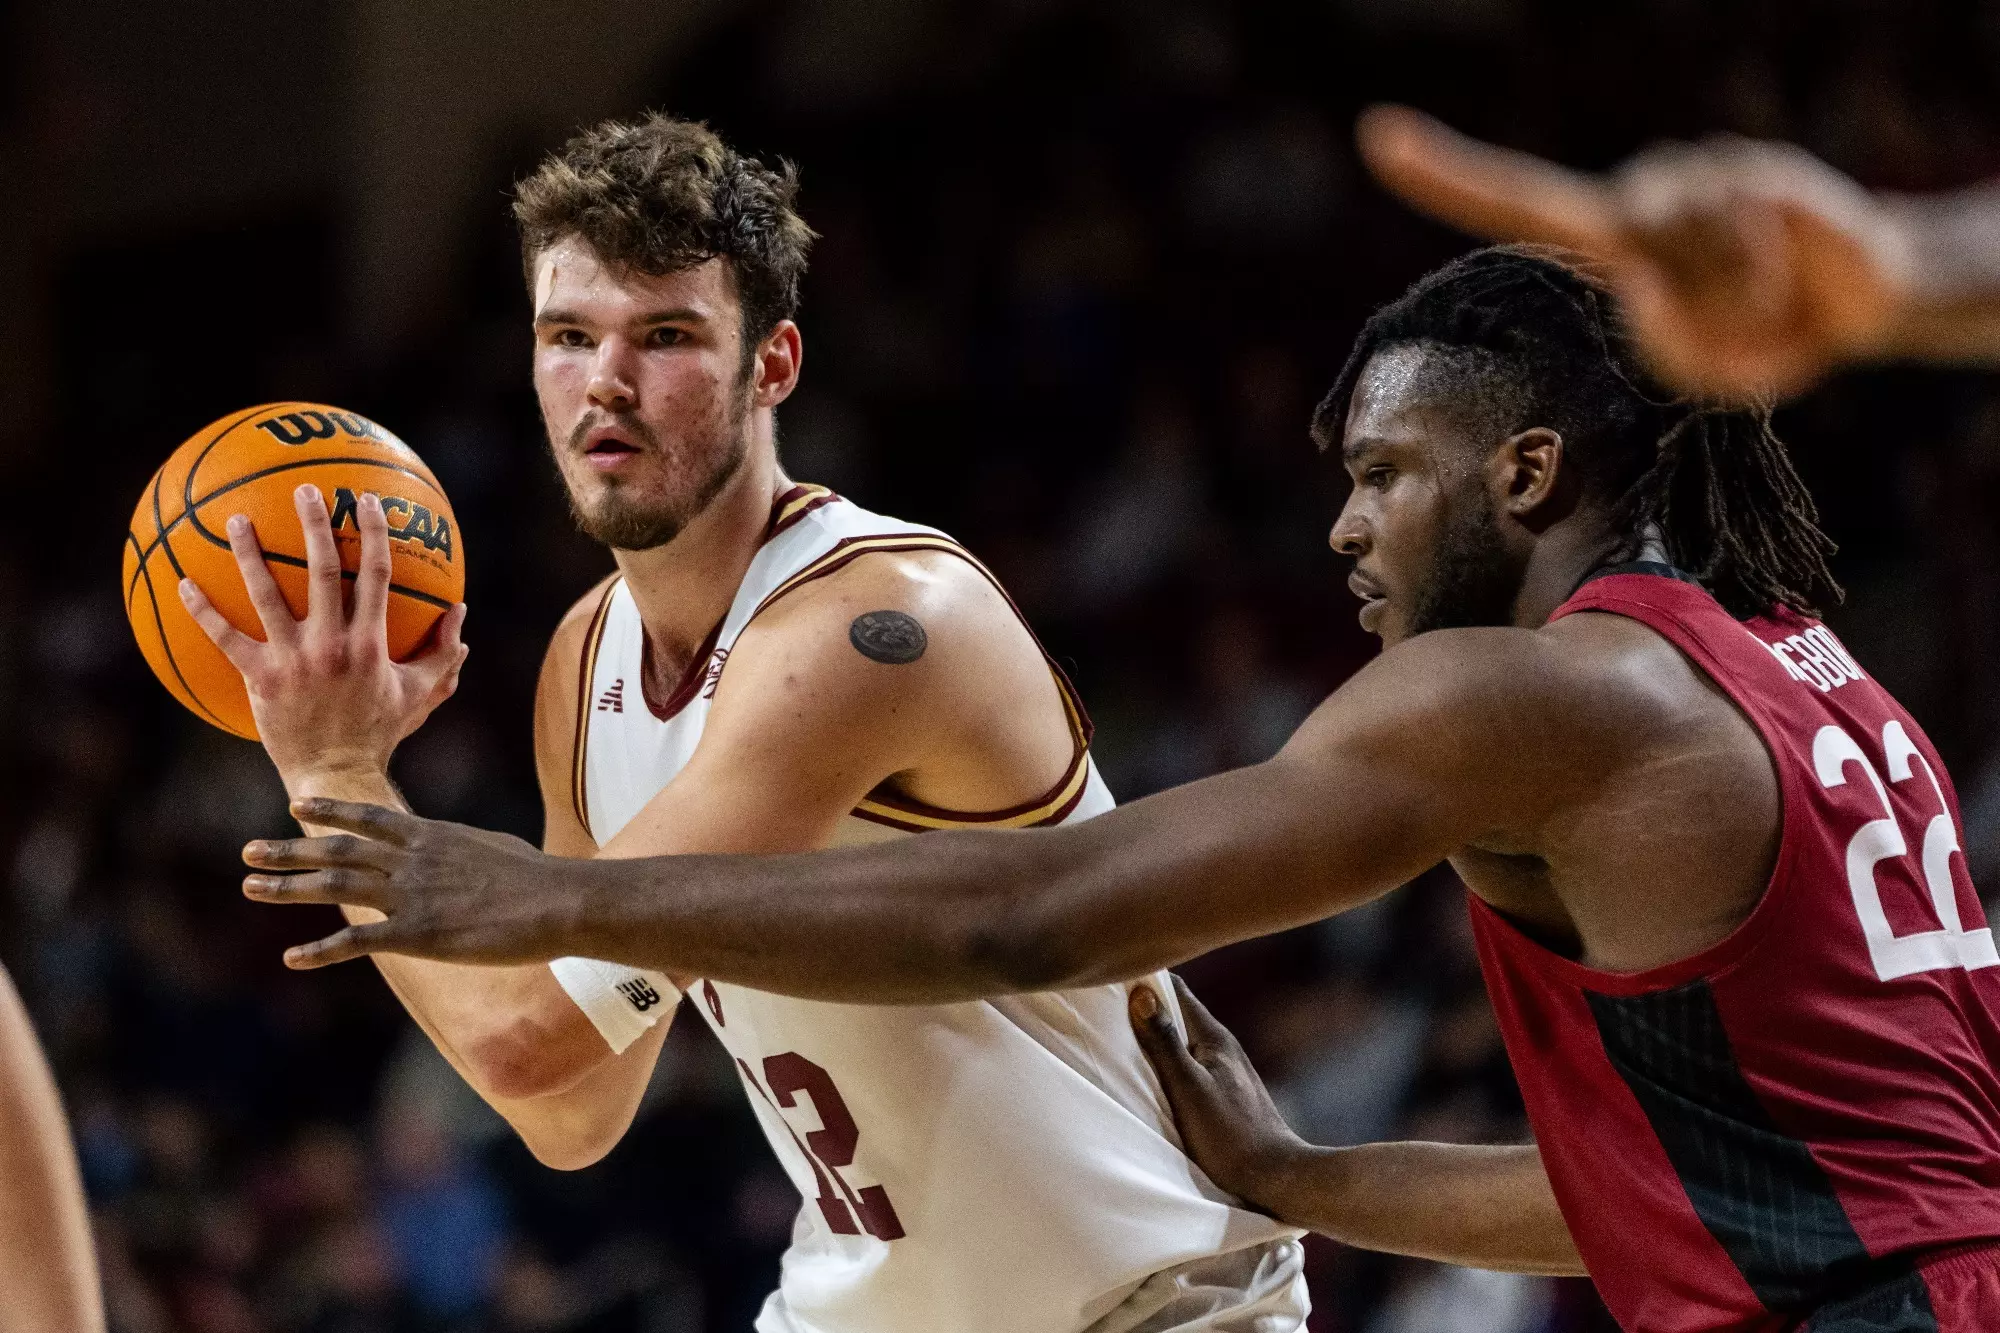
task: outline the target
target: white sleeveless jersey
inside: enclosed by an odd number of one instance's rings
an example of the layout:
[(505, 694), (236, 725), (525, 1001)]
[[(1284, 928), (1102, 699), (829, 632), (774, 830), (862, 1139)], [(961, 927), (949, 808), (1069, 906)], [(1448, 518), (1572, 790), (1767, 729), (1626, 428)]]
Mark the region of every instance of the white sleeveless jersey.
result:
[[(794, 999), (706, 980), (693, 983), (695, 1005), (729, 1053), (770, 1142), (805, 1199), (778, 1287), (756, 1323), (760, 1333), (1076, 1333), (1115, 1308), (1151, 1273), (1189, 1261), (1300, 1235), (1232, 1202), (1182, 1154), (1163, 1095), (1129, 1028), (1121, 985), (930, 1007), (859, 1006)], [(794, 589), (872, 551), (943, 551), (993, 576), (940, 531), (874, 515), (821, 488), (799, 486), (779, 497), (767, 539), (751, 563), (727, 614), (671, 699), (649, 702), (642, 688), (644, 633), (631, 593), (617, 580), (604, 593), (585, 647), (573, 779), (577, 812), (601, 846), (681, 771), (699, 744), (711, 700), (734, 643), (758, 613)], [(853, 845), (944, 827), (1027, 828), (1088, 818), (1114, 806), (1087, 753), (1088, 723), (1068, 684), (1050, 662), (1078, 744), (1070, 770), (1042, 799), (990, 814), (944, 811), (879, 788), (842, 821), (833, 845)], [(551, 966), (614, 1047), (623, 1048), (677, 1001), (664, 976), (578, 958)], [(1286, 1320), (1243, 1324), (1265, 1330), (1298, 1326)]]

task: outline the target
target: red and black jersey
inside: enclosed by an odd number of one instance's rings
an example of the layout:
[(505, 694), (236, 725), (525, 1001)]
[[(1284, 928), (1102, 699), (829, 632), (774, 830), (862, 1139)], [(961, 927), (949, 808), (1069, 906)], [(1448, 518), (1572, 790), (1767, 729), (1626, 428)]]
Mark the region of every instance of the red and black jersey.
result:
[[(1699, 955), (1636, 975), (1596, 971), (1548, 951), (1475, 898), (1471, 908), (1481, 963), (1553, 1186), (1590, 1272), (1614, 1316), (1632, 1333), (1713, 1333), (1805, 1327), (1813, 1333), (1927, 1333), (1940, 1327), (1920, 1270), (1961, 1248), (2000, 1238), (2000, 960), (1960, 854), (1957, 800), (1940, 758), (1915, 722), (1820, 623), (1788, 616), (1736, 621), (1705, 591), (1658, 565), (1594, 578), (1555, 613), (1610, 612), (1641, 621), (1671, 642), (1727, 692), (1762, 735), (1777, 769), (1783, 804), (1782, 843), (1767, 891), (1747, 922)], [(1970, 1326), (2000, 1329), (2000, 1306)]]

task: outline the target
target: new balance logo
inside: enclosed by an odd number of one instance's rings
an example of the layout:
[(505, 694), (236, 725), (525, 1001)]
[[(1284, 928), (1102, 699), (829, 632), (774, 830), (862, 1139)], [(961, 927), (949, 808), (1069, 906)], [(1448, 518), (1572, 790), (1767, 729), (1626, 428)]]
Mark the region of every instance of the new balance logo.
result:
[(626, 997), (637, 1012), (644, 1013), (660, 1002), (661, 996), (657, 989), (643, 979), (635, 978), (617, 984), (615, 989)]
[(623, 681), (621, 677), (605, 690), (596, 703), (596, 711), (605, 711), (623, 714)]

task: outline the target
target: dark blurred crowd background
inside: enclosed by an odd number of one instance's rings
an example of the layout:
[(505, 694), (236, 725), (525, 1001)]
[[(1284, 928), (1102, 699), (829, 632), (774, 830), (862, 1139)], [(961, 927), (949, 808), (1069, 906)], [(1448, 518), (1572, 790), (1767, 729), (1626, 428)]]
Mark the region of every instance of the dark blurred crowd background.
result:
[[(1344, 483), (1312, 453), (1304, 423), (1368, 309), (1469, 242), (1422, 222), (1371, 186), (1350, 148), (1353, 113), (1375, 98), (1413, 102), (1474, 133), (1583, 165), (1606, 165), (1655, 139), (1723, 132), (1794, 139), (1875, 187), (1945, 189), (2000, 172), (2000, 8), (1964, 0), (1255, 0), (681, 0), (677, 3), (497, 0), (0, 0), (0, 484), (12, 505), (0, 530), (0, 945), (44, 1032), (73, 1116), (118, 1333), (718, 1333), (748, 1329), (798, 1207), (700, 1024), (678, 1024), (640, 1122), (605, 1163), (568, 1175), (540, 1168), (429, 1048), (367, 964), (293, 976), (278, 955), (331, 917), (249, 906), (237, 893), (239, 843), (289, 826), (262, 751), (203, 726), (150, 679), (126, 631), (115, 576), (128, 508), (168, 450), (213, 417), (263, 399), (329, 400), (387, 423), (429, 459), (455, 501), (471, 572), (470, 663), (461, 692), (404, 749), (397, 772), (419, 811), (538, 837), (528, 718), (546, 636), (609, 559), (570, 530), (529, 388), (527, 314), (506, 186), (578, 125), (650, 107), (707, 119), (742, 148), (797, 160), (818, 245), (804, 296), (805, 382), (779, 415), (785, 465), (877, 509), (949, 528), (997, 569), (1087, 696), (1104, 773), (1121, 799), (1262, 758), (1372, 651), (1324, 538)], [(1863, 664), (1905, 697), (1956, 768), (1976, 878), (2000, 888), (1999, 586), (2000, 392), (1987, 375), (1889, 369), (1826, 384), (1780, 417), (1836, 537), (1849, 596), (1831, 619)], [(1245, 1039), (1300, 1131), (1325, 1143), (1403, 1136), (1503, 1141), (1526, 1130), (1468, 944), (1461, 887), (1444, 867), (1368, 910), (1191, 963), (1186, 975)], [(1608, 1327), (1586, 1283), (1504, 1277), (1364, 1255), (1324, 1242), (1313, 1249), (1316, 1333), (1579, 1333)]]

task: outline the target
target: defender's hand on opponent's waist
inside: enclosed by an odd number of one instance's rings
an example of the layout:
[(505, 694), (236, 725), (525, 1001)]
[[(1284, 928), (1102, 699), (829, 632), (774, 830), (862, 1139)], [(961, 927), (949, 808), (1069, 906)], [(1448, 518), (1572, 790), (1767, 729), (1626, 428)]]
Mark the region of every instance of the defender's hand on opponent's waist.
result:
[(1296, 1156), (1312, 1150), (1286, 1124), (1238, 1041), (1175, 975), (1173, 981), (1188, 1036), (1184, 1042), (1150, 983), (1135, 986), (1128, 997), (1133, 1026), (1143, 1051), (1159, 1075), (1182, 1136), (1186, 1151), (1218, 1187), (1283, 1220), (1274, 1197)]
[(1132, 1021), (1143, 1050), (1161, 1077), (1188, 1153), (1217, 1185), (1280, 1220), (1361, 1248), (1505, 1272), (1574, 1276), (1584, 1271), (1535, 1146), (1394, 1142), (1335, 1148), (1309, 1146), (1286, 1125), (1237, 1041), (1176, 978), (1176, 988), (1189, 1036), (1184, 1043), (1149, 984), (1131, 992)]
[(292, 968), (315, 968), (370, 954), (387, 953), (479, 964), (540, 963), (572, 952), (565, 941), (580, 914), (585, 879), (594, 862), (548, 856), (516, 837), (452, 823), (425, 819), (380, 806), (313, 798), (294, 801), (292, 811), (302, 823), (348, 830), (342, 835), (251, 842), (243, 859), (258, 871), (244, 879), (244, 894), (256, 901), (283, 904), (334, 904), (380, 910), (385, 921), (348, 926), (323, 939), (288, 949), (284, 961)]

